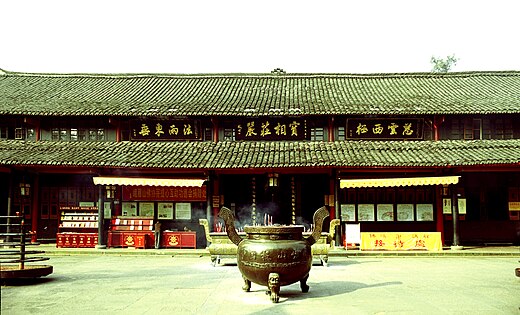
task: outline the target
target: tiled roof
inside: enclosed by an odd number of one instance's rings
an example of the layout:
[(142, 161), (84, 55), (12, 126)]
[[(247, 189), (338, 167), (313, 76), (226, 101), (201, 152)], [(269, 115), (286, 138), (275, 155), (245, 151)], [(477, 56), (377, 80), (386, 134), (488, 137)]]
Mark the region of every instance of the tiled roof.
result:
[(177, 115), (212, 116), (224, 115), (243, 116), (283, 115), (325, 115), (390, 114), (395, 115), (416, 114), (473, 114), (520, 113), (520, 71), (488, 72), (377, 74), (217, 74), (197, 75), (159, 74), (38, 74), (6, 72), (0, 72), (0, 114), (73, 116), (78, 115), (138, 116)]
[(348, 141), (326, 142), (205, 142), (62, 142), (40, 141), (36, 142), (9, 140), (0, 141), (0, 165), (11, 166), (107, 167), (124, 168), (210, 169), (284, 168), (305, 167), (437, 167), (453, 166), (520, 165), (520, 140), (478, 140), (470, 141), (454, 140), (432, 141)]

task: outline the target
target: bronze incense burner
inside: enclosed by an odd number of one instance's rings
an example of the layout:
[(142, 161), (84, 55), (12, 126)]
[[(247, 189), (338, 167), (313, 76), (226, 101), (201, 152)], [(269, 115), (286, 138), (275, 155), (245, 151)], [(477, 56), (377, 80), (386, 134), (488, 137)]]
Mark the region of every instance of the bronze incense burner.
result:
[(311, 246), (320, 238), (323, 222), (329, 215), (327, 210), (324, 206), (316, 211), (313, 218), (315, 229), (309, 237), (303, 238), (303, 226), (298, 225), (290, 226), (275, 225), (267, 226), (245, 226), (246, 239), (242, 239), (235, 229), (233, 212), (224, 206), (218, 215), (225, 221), (226, 229), (229, 239), (238, 246), (237, 255), (237, 264), (245, 282), (243, 290), (248, 292), (251, 286), (251, 282), (268, 287), (267, 295), (270, 294), (271, 301), (275, 303), (279, 301), (280, 286), (289, 285), (299, 281), (302, 292), (308, 292), (310, 286), (306, 284), (312, 264)]

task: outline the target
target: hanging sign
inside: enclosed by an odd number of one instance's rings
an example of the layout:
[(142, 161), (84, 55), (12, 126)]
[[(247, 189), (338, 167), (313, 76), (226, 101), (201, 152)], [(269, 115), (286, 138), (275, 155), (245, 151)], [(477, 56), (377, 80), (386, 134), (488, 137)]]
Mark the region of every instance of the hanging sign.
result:
[(509, 212), (510, 211), (520, 211), (520, 202), (517, 201), (515, 202), (512, 201), (508, 203)]
[(235, 124), (234, 127), (236, 131), (236, 140), (269, 140), (273, 141), (280, 140), (303, 140), (307, 138), (307, 127), (305, 119), (297, 118), (283, 118), (268, 117), (264, 118), (256, 118), (246, 119)]
[(347, 133), (346, 135), (347, 139), (388, 140), (413, 139), (423, 139), (423, 130), (424, 120), (419, 118), (353, 118), (351, 119), (347, 119)]
[(136, 200), (143, 201), (206, 201), (206, 186), (196, 187), (161, 186), (122, 186), (123, 194), (123, 199), (130, 201)]
[(131, 130), (131, 140), (152, 140), (156, 141), (165, 140), (201, 140), (201, 130), (200, 121), (192, 119), (162, 120), (155, 120), (151, 119), (147, 120), (132, 121), (130, 126)]
[(361, 241), (360, 250), (417, 250), (442, 251), (441, 232), (361, 232)]

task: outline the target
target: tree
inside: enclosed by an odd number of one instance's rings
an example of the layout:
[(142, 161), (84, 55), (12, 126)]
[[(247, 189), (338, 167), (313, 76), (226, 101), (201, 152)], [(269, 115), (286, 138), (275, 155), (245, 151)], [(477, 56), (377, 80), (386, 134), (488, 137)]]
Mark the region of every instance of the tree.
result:
[(459, 59), (454, 56), (456, 55), (450, 55), (452, 56), (447, 56), (445, 59), (432, 56), (430, 61), (433, 67), (431, 72), (440, 73), (445, 73), (451, 70), (452, 67), (456, 65), (456, 64)]

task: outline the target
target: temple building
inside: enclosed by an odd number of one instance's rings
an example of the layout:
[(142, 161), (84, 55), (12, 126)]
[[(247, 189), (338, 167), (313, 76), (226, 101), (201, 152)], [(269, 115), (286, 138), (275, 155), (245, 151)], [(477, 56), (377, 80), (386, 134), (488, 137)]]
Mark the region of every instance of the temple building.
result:
[(311, 225), (313, 212), (324, 205), (330, 210), (329, 219), (341, 219), (336, 241), (345, 244), (348, 224), (357, 225), (361, 232), (440, 232), (443, 245), (502, 243), (520, 244), (520, 71), (482, 72), (367, 74), (292, 74), (276, 68), (269, 74), (47, 74), (0, 71), (0, 215), (21, 213), (33, 232), (33, 241), (66, 242), (56, 235), (78, 232), (102, 237), (82, 242), (86, 246), (96, 244), (122, 247), (126, 241), (116, 231), (153, 231), (152, 225), (160, 221), (163, 232), (192, 232), (186, 240), (172, 239), (163, 245), (204, 248), (207, 242), (198, 219), (207, 218), (212, 232), (221, 228), (217, 212), (223, 205), (234, 211), (238, 226), (269, 223)]

